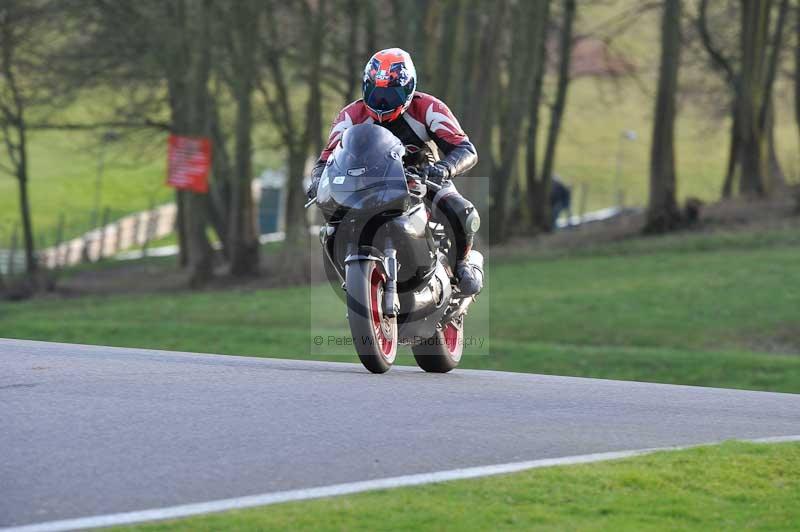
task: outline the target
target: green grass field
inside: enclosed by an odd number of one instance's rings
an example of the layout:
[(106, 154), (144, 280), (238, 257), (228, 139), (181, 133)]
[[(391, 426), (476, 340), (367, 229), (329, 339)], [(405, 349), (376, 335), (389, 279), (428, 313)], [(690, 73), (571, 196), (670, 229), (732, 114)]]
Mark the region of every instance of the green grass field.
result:
[[(34, 231), (49, 242), (54, 239), (60, 216), (64, 216), (65, 236), (74, 236), (88, 229), (94, 205), (100, 153), (99, 133), (48, 131), (39, 131), (32, 134), (30, 154), (30, 189)], [(131, 144), (121, 141), (106, 148), (101, 191), (101, 207), (110, 207), (112, 220), (128, 213), (147, 209), (151, 205), (170, 201), (171, 191), (164, 186), (166, 154), (147, 149), (142, 152)], [(0, 228), (7, 233), (18, 220), (17, 181), (8, 176), (0, 175)], [(0, 233), (0, 247), (5, 247), (9, 235)]]
[[(795, 230), (778, 230), (767, 233), (675, 236), (665, 239), (641, 239), (568, 253), (490, 260), (488, 287), (468, 316), (467, 333), (484, 343), (466, 349), (462, 367), (794, 392), (800, 392), (800, 292), (791, 288), (800, 285), (798, 237)], [(347, 336), (344, 307), (327, 285), (266, 290), (217, 291), (38, 299), (21, 303), (0, 303), (0, 337), (231, 354), (357, 362), (351, 347), (331, 345), (327, 338)], [(399, 363), (414, 364), (405, 347)], [(161, 259), (149, 259), (156, 269), (172, 262)], [(318, 348), (312, 339), (319, 335), (326, 340)]]
[(374, 492), (342, 497), (278, 505), (123, 528), (118, 530), (154, 531), (167, 530), (355, 530), (567, 530), (794, 530), (800, 520), (800, 444), (764, 444), (727, 443), (720, 445), (675, 452), (665, 452), (612, 462), (541, 469), (509, 475)]

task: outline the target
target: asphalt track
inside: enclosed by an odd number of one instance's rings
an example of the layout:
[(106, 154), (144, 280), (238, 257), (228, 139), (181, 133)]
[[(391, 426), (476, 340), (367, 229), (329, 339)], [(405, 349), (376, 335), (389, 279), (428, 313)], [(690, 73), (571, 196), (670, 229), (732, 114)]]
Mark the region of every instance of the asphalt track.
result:
[(800, 434), (800, 395), (769, 393), (497, 372), (458, 370), (446, 375), (426, 374), (415, 368), (395, 367), (386, 375), (369, 375), (359, 365), (235, 357), (7, 340), (0, 340), (0, 527), (141, 510), (478, 466), (626, 450)]

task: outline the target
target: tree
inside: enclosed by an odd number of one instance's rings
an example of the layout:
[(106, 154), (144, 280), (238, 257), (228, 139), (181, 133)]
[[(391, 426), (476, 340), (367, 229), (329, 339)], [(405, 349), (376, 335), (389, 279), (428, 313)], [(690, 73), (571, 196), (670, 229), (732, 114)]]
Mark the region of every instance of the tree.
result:
[(767, 149), (768, 133), (766, 129), (768, 115), (771, 104), (771, 94), (780, 53), (788, 0), (782, 0), (773, 39), (771, 53), (768, 57), (770, 11), (771, 0), (742, 0), (741, 37), (742, 62), (739, 95), (736, 107), (740, 139), (740, 191), (745, 194), (762, 196), (766, 194), (769, 183), (769, 162)]
[(650, 163), (650, 189), (645, 228), (645, 232), (658, 233), (675, 229), (679, 224), (681, 218), (676, 199), (676, 180), (674, 139), (677, 110), (676, 103), (681, 47), (681, 0), (665, 0), (662, 17), (661, 36), (661, 52), (658, 85), (655, 106), (653, 132)]
[(800, 135), (800, 4), (799, 2), (795, 9), (795, 21), (796, 27), (795, 31), (796, 35), (795, 50), (795, 66), (794, 79), (795, 111), (796, 123), (798, 128), (798, 132)]
[[(173, 0), (162, 5), (163, 21), (157, 27), (158, 35), (165, 45), (159, 60), (167, 83), (171, 113), (172, 132), (179, 135), (202, 137), (211, 137), (210, 117), (211, 113), (209, 82), (211, 71), (211, 40), (207, 37), (211, 34), (212, 0)], [(177, 191), (176, 198), (178, 207), (179, 225), (178, 235), (189, 271), (189, 284), (193, 287), (200, 287), (213, 277), (213, 252), (207, 235), (208, 219), (208, 196), (190, 191)]]
[(0, 162), (0, 170), (17, 179), (26, 271), (32, 281), (37, 270), (33, 225), (28, 187), (29, 183), (29, 166), (28, 143), (31, 113), (38, 109), (51, 109), (64, 99), (63, 95), (57, 98), (47, 72), (48, 58), (52, 52), (51, 46), (54, 27), (59, 16), (58, 7), (47, 1), (34, 1), (6, 0), (0, 4), (0, 132), (7, 156), (7, 162)]
[[(74, 3), (81, 29), (64, 58), (70, 76), (86, 79), (91, 88), (107, 89), (111, 87), (128, 96), (122, 105), (109, 111), (117, 119), (122, 119), (122, 127), (128, 120), (139, 127), (153, 125), (178, 135), (212, 137), (212, 126), (215, 110), (209, 90), (212, 60), (212, 44), (213, 0), (142, 0), (135, 3), (110, 0), (96, 0)], [(187, 268), (190, 287), (200, 287), (213, 276), (213, 252), (207, 235), (210, 201), (209, 195), (177, 190), (175, 195), (178, 214), (177, 229), (180, 265)], [(154, 123), (146, 117), (148, 112), (167, 113), (169, 117), (167, 124)], [(100, 123), (79, 125), (81, 127), (99, 127)]]
[(538, 53), (545, 38), (549, 0), (538, 0), (530, 2), (524, 2), (514, 5), (511, 12), (512, 35), (510, 61), (508, 68), (508, 81), (501, 89), (503, 106), (500, 121), (502, 132), (500, 139), (500, 150), (497, 166), (491, 174), (492, 220), (491, 228), (493, 242), (503, 241), (508, 235), (509, 199), (514, 183), (512, 176), (521, 143), (520, 133), (529, 106), (538, 105), (538, 101), (532, 102), (530, 96), (534, 83), (544, 66)]
[(18, 182), (19, 198), (25, 250), (26, 270), (30, 275), (36, 272), (33, 234), (28, 193), (28, 167), (26, 105), (18, 77), (19, 67), (17, 63), (20, 47), (30, 40), (33, 29), (30, 21), (34, 14), (24, 8), (20, 1), (2, 3), (0, 8), (0, 71), (3, 77), (3, 86), (0, 92), (0, 126), (11, 167), (2, 166), (2, 169), (16, 178)]
[(240, 0), (220, 11), (219, 19), (238, 30), (225, 32), (227, 57), (221, 63), (230, 68), (222, 68), (225, 79), (230, 88), (236, 107), (235, 130), (235, 158), (233, 171), (229, 173), (227, 232), (227, 252), (231, 273), (236, 276), (257, 274), (259, 267), (259, 244), (256, 232), (254, 203), (252, 195), (252, 182), (253, 174), (252, 163), (253, 95), (258, 77), (258, 54), (260, 22), (260, 3), (256, 0)]
[[(211, 137), (213, 149), (212, 163), (213, 177), (209, 195), (177, 191), (179, 263), (188, 269), (190, 286), (201, 286), (213, 276), (214, 255), (206, 232), (210, 223), (222, 241), (224, 257), (231, 263), (230, 272), (234, 275), (255, 273), (258, 269), (258, 248), (254, 224), (254, 208), (250, 183), (252, 176), (252, 95), (257, 74), (259, 19), (256, 5), (250, 2), (227, 3), (216, 0), (143, 0), (137, 3), (96, 0), (87, 4), (82, 16), (87, 37), (79, 42), (75, 59), (77, 75), (91, 72), (97, 87), (123, 87), (126, 94), (145, 93), (147, 108), (132, 97), (112, 114), (124, 117), (137, 116), (166, 109), (169, 115), (167, 129), (174, 134)], [(229, 97), (236, 109), (232, 125), (228, 126), (221, 108)], [(232, 158), (228, 152), (228, 139), (234, 137)], [(233, 24), (239, 29), (235, 33), (225, 30)], [(153, 123), (140, 117), (139, 122)]]
[[(527, 170), (529, 208), (532, 222), (531, 231), (551, 231), (553, 222), (550, 206), (550, 199), (557, 146), (563, 115), (565, 111), (570, 78), (570, 66), (572, 51), (574, 20), (576, 15), (576, 4), (574, 0), (564, 0), (559, 46), (559, 61), (558, 76), (555, 100), (552, 106), (544, 159), (541, 170), (537, 174), (536, 163), (536, 143), (539, 120), (538, 111), (542, 80), (537, 80), (537, 87), (533, 95), (536, 99), (531, 108), (532, 112), (529, 130)], [(540, 76), (545, 75), (542, 69)], [(546, 43), (541, 43), (542, 48)]]
[[(739, 0), (737, 5), (739, 18), (738, 42), (729, 45), (737, 51), (725, 53), (725, 46), (715, 41), (710, 28), (708, 8), (709, 0), (701, 0), (698, 9), (697, 26), (701, 41), (709, 56), (716, 71), (721, 73), (731, 92), (731, 113), (732, 119), (729, 154), (722, 194), (724, 198), (731, 195), (737, 182), (739, 192), (746, 195), (765, 195), (772, 183), (781, 181), (782, 173), (778, 164), (772, 132), (775, 123), (772, 119), (772, 91), (782, 48), (784, 27), (787, 16), (788, 0)], [(730, 15), (726, 12), (720, 22), (727, 25)]]
[[(299, 6), (295, 4), (286, 5), (273, 2), (267, 3), (262, 15), (265, 20), (265, 36), (261, 40), (261, 57), (266, 69), (266, 75), (258, 82), (258, 87), (266, 103), (272, 123), (276, 126), (281, 137), (287, 163), (286, 206), (285, 220), (287, 249), (294, 248), (308, 240), (308, 226), (303, 206), (305, 195), (303, 183), (307, 158), (311, 147), (319, 148), (321, 144), (321, 68), (311, 69), (308, 65), (320, 65), (324, 47), (324, 25), (326, 20), (327, 0), (313, 2), (306, 0)], [(299, 83), (290, 88), (290, 74), (286, 71), (296, 67), (307, 95), (305, 116), (297, 118), (292, 97), (301, 91), (295, 90)], [(319, 38), (305, 38), (305, 34), (299, 35), (287, 21), (301, 21)], [(299, 49), (301, 54), (294, 54)]]
[(502, 51), (503, 26), (506, 22), (509, 1), (505, 0), (495, 2), (480, 2), (472, 11), (469, 26), (479, 29), (473, 32), (465, 32), (461, 37), (467, 41), (463, 46), (465, 55), (463, 70), (467, 73), (467, 80), (462, 86), (464, 92), (460, 99), (461, 104), (460, 117), (466, 131), (479, 151), (479, 163), (470, 174), (483, 177), (492, 175), (495, 165), (491, 150), (492, 131), (497, 121), (497, 113), (491, 104), (497, 97), (501, 74), (500, 60)]

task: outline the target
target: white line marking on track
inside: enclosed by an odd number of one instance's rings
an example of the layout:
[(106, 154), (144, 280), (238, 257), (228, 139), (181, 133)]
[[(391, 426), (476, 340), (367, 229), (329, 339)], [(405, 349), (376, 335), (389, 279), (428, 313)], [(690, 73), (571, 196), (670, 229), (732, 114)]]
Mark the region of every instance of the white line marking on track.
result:
[[(0, 532), (56, 532), (123, 525), (149, 521), (172, 519), (281, 503), (353, 494), (368, 491), (381, 490), (512, 473), (546, 467), (582, 464), (621, 459), (664, 451), (676, 451), (717, 444), (721, 442), (692, 445), (654, 448), (590, 454), (474, 467), (339, 484), (327, 486), (284, 491), (161, 508), (46, 522), (0, 529)], [(754, 443), (779, 443), (800, 441), (800, 435), (792, 435), (741, 440)]]

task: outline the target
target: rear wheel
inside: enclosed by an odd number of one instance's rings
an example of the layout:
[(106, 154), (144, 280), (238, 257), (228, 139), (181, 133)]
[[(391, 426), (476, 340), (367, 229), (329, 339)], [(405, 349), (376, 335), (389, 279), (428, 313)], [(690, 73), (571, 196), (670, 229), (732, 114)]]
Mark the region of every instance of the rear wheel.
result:
[(396, 357), (398, 341), (397, 324), (396, 317), (390, 318), (383, 313), (384, 295), (387, 278), (376, 261), (362, 261), (349, 264), (346, 273), (348, 319), (353, 340), (359, 359), (368, 370), (374, 373), (383, 373), (389, 370)]
[(412, 347), (413, 354), (418, 366), (427, 372), (446, 373), (458, 366), (463, 352), (463, 316), (457, 320), (446, 325), (433, 336)]

